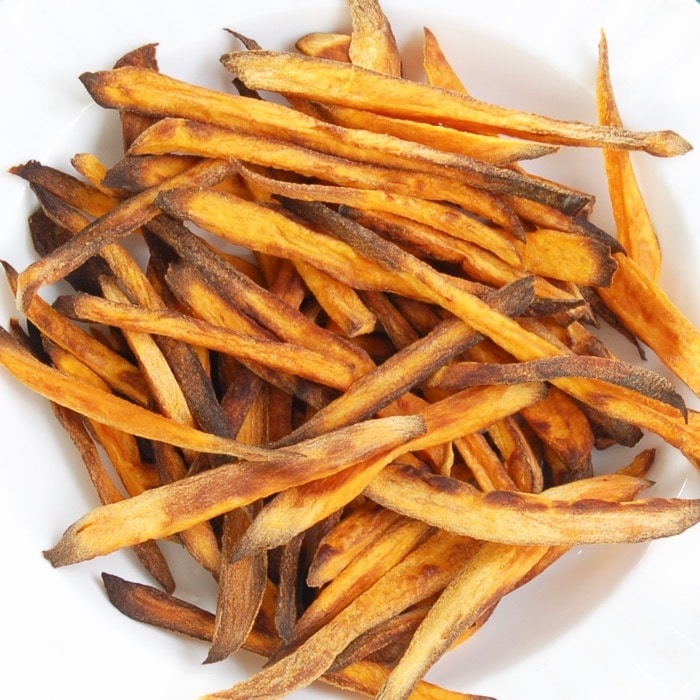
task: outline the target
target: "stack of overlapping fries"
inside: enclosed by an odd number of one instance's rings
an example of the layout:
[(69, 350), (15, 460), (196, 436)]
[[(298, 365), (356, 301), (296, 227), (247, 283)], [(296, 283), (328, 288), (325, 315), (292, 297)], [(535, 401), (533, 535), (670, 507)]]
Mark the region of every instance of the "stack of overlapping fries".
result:
[[(72, 175), (32, 160), (11, 169), (29, 183), (40, 205), (28, 222), (38, 259), (21, 272), (5, 262), (6, 276), (25, 322), (14, 318), (0, 336), (0, 363), (21, 382), (49, 400), (87, 468), (101, 504), (75, 522), (44, 556), (60, 567), (130, 547), (154, 580), (153, 586), (103, 575), (108, 595), (117, 609), (136, 619), (211, 642), (207, 662), (222, 661), (242, 647), (267, 657), (267, 664), (249, 679), (210, 698), (277, 698), (318, 680), (377, 698), (472, 698), (422, 680), (436, 660), (479, 630), (505, 595), (529, 581), (574, 547), (591, 543), (638, 542), (677, 534), (700, 521), (700, 501), (645, 496), (654, 450), (635, 451), (614, 473), (596, 471), (594, 453), (615, 444), (632, 448), (651, 432), (700, 466), (700, 417), (668, 378), (615, 357), (596, 333), (602, 323), (654, 352), (685, 387), (700, 393), (700, 333), (658, 287), (661, 251), (629, 158), (632, 149), (663, 157), (680, 155), (691, 147), (674, 132), (633, 132), (623, 126), (611, 87), (605, 38), (601, 38), (597, 90), (599, 123), (567, 122), (483, 102), (470, 96), (430, 31), (424, 31), (424, 81), (406, 80), (390, 23), (376, 0), (348, 0), (351, 33), (313, 33), (299, 38), (295, 51), (272, 51), (233, 31), (238, 50), (221, 57), (236, 89), (224, 94), (159, 73), (154, 44), (123, 56), (113, 68), (80, 76), (95, 102), (120, 114), (124, 157), (109, 165), (86, 153), (75, 155)], [(604, 161), (616, 226), (614, 236), (592, 224), (593, 196), (529, 173), (526, 162), (565, 148), (598, 148)], [(177, 540), (218, 584), (216, 610), (205, 610), (175, 596), (175, 580), (158, 541)], [(39, 292), (60, 281), (72, 288), (48, 303)]]

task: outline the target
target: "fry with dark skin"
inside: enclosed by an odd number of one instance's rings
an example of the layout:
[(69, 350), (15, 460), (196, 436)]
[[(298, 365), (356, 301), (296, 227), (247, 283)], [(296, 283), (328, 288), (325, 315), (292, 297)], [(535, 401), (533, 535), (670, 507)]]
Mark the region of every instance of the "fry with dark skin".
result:
[(225, 67), (240, 78), (251, 88), (275, 91), (333, 104), (356, 107), (394, 116), (447, 125), (489, 133), (500, 133), (558, 144), (639, 149), (658, 156), (674, 156), (687, 152), (692, 147), (675, 132), (633, 132), (618, 128), (572, 122), (563, 122), (485, 103), (460, 94), (405, 80), (383, 75), (353, 65), (289, 53), (269, 51), (248, 51), (225, 54), (221, 59)]
[[(123, 614), (135, 620), (180, 633), (191, 637), (208, 641), (212, 636), (214, 617), (211, 613), (145, 584), (130, 582), (113, 575), (104, 573), (102, 577), (110, 601)], [(339, 688), (373, 697), (388, 674), (388, 669), (378, 664), (365, 660), (360, 660), (339, 670), (330, 671), (322, 676), (321, 680)], [(251, 631), (242, 648), (266, 657), (270, 655), (279, 641), (269, 620), (263, 619)], [(489, 698), (447, 690), (423, 681), (414, 690), (415, 700), (494, 700)]]

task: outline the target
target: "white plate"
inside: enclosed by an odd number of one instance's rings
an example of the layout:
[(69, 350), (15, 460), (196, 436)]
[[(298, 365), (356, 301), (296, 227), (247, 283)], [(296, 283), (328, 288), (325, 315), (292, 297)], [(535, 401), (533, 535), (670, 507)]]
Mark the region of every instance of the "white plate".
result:
[[(0, 502), (4, 652), (0, 664), (0, 696), (45, 697), (67, 694), (74, 698), (180, 700), (222, 688), (248, 675), (260, 662), (247, 655), (215, 666), (202, 666), (206, 647), (122, 618), (105, 600), (98, 574), (103, 570), (133, 578), (141, 575), (124, 553), (54, 571), (41, 555), (71, 522), (96, 503), (74, 453), (45, 404), (2, 373), (0, 377), (0, 433), (3, 475)], [(693, 700), (700, 698), (700, 599), (697, 594), (697, 556), (700, 546), (700, 527), (678, 537), (649, 545), (592, 547), (577, 550), (528, 586), (504, 601), (488, 625), (468, 645), (444, 658), (428, 677), (450, 688), (491, 695), (502, 700), (615, 698)], [(24, 221), (33, 204), (24, 183), (4, 173), (9, 166), (34, 158), (65, 169), (73, 153), (92, 150), (108, 160), (114, 155), (105, 134), (115, 123), (91, 102), (76, 78), (81, 72), (109, 67), (121, 54), (141, 44), (157, 41), (162, 71), (222, 88), (228, 81), (217, 60), (231, 45), (222, 27), (235, 28), (270, 48), (284, 48), (305, 31), (348, 29), (348, 19), (343, 0), (298, 0), (294, 4), (270, 0), (247, 3), (123, 0), (119, 3), (0, 0), (0, 256), (20, 269), (32, 259)], [(673, 128), (700, 147), (700, 41), (700, 5), (693, 0), (638, 0), (582, 3), (569, 0), (533, 4), (507, 0), (458, 4), (448, 0), (387, 0), (384, 4), (412, 71), (416, 70), (422, 26), (431, 27), (475, 96), (513, 106), (581, 120), (595, 120), (593, 88), (599, 31), (606, 29), (619, 105), (628, 126), (642, 129)], [(635, 164), (665, 248), (663, 286), (695, 323), (700, 323), (696, 269), (700, 261), (700, 238), (697, 234), (697, 194), (700, 183), (700, 151), (666, 161), (635, 154)], [(612, 229), (599, 153), (568, 151), (537, 167), (599, 196), (595, 222)], [(674, 450), (661, 450), (653, 494), (700, 497), (700, 477)], [(205, 576), (180, 581), (179, 594), (208, 604), (211, 592)], [(295, 693), (298, 698), (344, 697), (323, 686)], [(4, 283), (0, 300), (3, 325), (15, 309)], [(605, 462), (629, 459), (627, 450), (603, 455)]]

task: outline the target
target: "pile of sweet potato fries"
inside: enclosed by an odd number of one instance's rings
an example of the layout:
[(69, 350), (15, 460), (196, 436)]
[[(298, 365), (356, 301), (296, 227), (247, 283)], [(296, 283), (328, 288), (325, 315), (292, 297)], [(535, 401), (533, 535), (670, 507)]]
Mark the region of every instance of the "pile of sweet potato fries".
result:
[[(316, 32), (299, 38), (295, 51), (271, 51), (232, 31), (238, 49), (221, 57), (236, 89), (219, 93), (159, 72), (155, 44), (137, 48), (108, 69), (80, 77), (95, 103), (120, 114), (124, 157), (109, 165), (86, 153), (75, 155), (70, 174), (31, 160), (11, 170), (30, 184), (39, 206), (28, 222), (38, 260), (21, 271), (4, 265), (21, 316), (0, 332), (0, 365), (51, 403), (89, 473), (101, 505), (77, 520), (45, 555), (57, 567), (130, 548), (157, 584), (152, 586), (103, 575), (110, 601), (127, 616), (211, 642), (207, 662), (221, 661), (243, 647), (269, 659), (253, 677), (207, 698), (277, 698), (319, 680), (377, 698), (474, 698), (422, 680), (436, 659), (477, 632), (504, 596), (539, 574), (572, 548), (589, 543), (638, 542), (677, 534), (700, 521), (700, 500), (644, 496), (654, 450), (638, 451), (614, 473), (595, 473), (594, 453), (615, 444), (632, 448), (650, 431), (700, 466), (700, 413), (688, 406), (675, 384), (655, 372), (616, 358), (596, 333), (602, 323), (654, 352), (685, 387), (700, 393), (700, 333), (658, 286), (661, 251), (630, 161), (630, 150), (663, 157), (681, 155), (691, 146), (673, 132), (626, 130), (615, 103), (604, 36), (599, 46), (598, 124), (563, 121), (483, 102), (470, 96), (430, 31), (424, 33), (424, 82), (402, 78), (402, 61), (389, 21), (376, 0), (347, 0), (353, 30), (347, 34)], [(595, 200), (587, 193), (528, 173), (527, 162), (563, 148), (594, 148), (604, 160), (616, 227), (615, 236), (591, 223)], [(158, 541), (177, 540), (218, 585), (217, 609), (208, 612), (174, 596), (175, 580)], [(59, 282), (72, 288), (48, 303), (40, 292)]]

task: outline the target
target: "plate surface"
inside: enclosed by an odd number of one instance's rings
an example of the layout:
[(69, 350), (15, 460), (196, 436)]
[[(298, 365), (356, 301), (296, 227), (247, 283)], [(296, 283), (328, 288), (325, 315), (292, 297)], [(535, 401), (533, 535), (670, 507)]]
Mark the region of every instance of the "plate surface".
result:
[[(72, 522), (96, 503), (71, 446), (45, 405), (4, 374), (0, 374), (0, 439), (3, 474), (0, 501), (4, 654), (0, 662), (0, 693), (38, 698), (69, 691), (72, 698), (182, 700), (231, 685), (257, 668), (260, 661), (245, 655), (216, 666), (204, 666), (205, 646), (126, 620), (106, 602), (98, 575), (103, 570), (129, 578), (142, 577), (123, 553), (56, 571), (40, 556)], [(430, 672), (429, 679), (453, 689), (493, 696), (500, 700), (612, 698), (699, 700), (700, 688), (700, 599), (697, 594), (697, 554), (700, 549), (700, 527), (652, 545), (590, 547), (575, 551), (534, 582), (503, 601), (487, 626), (465, 647), (447, 656)], [(84, 71), (110, 67), (121, 54), (144, 43), (158, 42), (162, 72), (225, 90), (228, 80), (217, 58), (233, 46), (223, 27), (236, 29), (272, 49), (289, 48), (296, 37), (310, 31), (348, 30), (348, 18), (343, 0), (309, 0), (243, 3), (123, 0), (119, 3), (0, 0), (0, 257), (21, 269), (33, 259), (24, 222), (34, 203), (24, 184), (6, 173), (7, 167), (34, 158), (67, 170), (73, 154), (92, 150), (108, 162), (115, 157), (112, 116), (93, 106), (76, 77)], [(593, 88), (600, 29), (606, 31), (618, 104), (628, 126), (640, 129), (672, 128), (700, 148), (700, 42), (700, 4), (691, 0), (648, 0), (582, 3), (566, 0), (528, 5), (511, 0), (456, 4), (449, 0), (383, 2), (406, 59), (407, 70), (418, 76), (422, 26), (431, 28), (475, 97), (565, 118), (595, 120)], [(634, 162), (665, 250), (662, 285), (697, 325), (700, 321), (697, 269), (700, 262), (696, 196), (700, 185), (700, 149), (666, 161), (635, 154)], [(612, 231), (600, 153), (568, 150), (531, 167), (598, 196), (595, 223)], [(653, 495), (700, 497), (700, 477), (679, 454), (660, 445)], [(180, 595), (207, 606), (211, 600), (211, 583), (202, 575), (192, 575), (184, 563), (176, 572)], [(318, 685), (294, 694), (295, 698), (350, 697)], [(629, 460), (629, 451), (601, 454), (602, 470)], [(14, 312), (14, 304), (3, 282), (0, 303), (3, 325)]]

